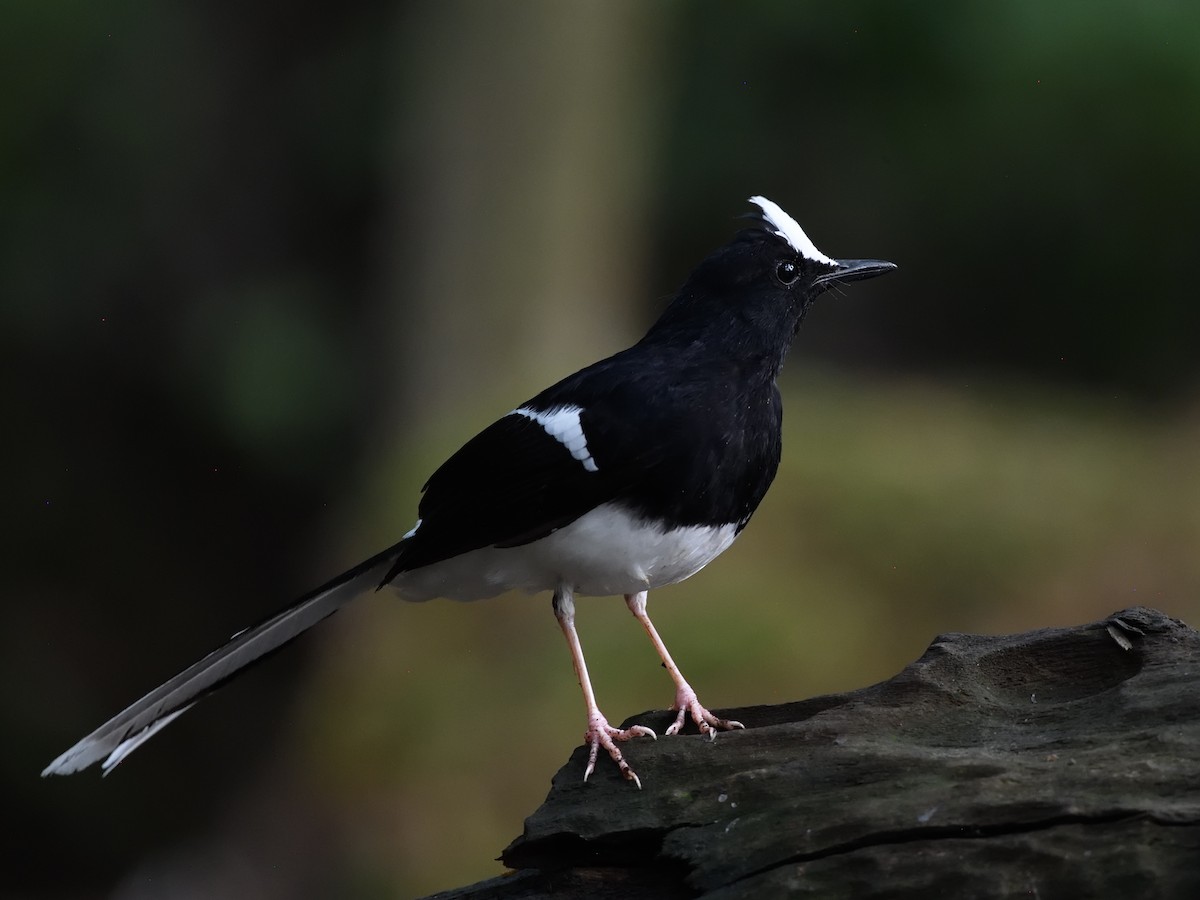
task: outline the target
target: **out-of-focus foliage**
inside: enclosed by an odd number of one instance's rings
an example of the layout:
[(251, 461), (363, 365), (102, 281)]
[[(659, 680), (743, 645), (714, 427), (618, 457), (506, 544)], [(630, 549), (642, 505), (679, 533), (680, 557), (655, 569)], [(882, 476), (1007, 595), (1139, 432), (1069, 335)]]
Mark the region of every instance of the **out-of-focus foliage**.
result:
[[(83, 732), (268, 610), (391, 541), (411, 525), (422, 478), (467, 436), (554, 378), (631, 340), (703, 253), (729, 237), (752, 192), (777, 199), (829, 254), (892, 258), (900, 272), (821, 300), (785, 372), (786, 456), (778, 483), (736, 547), (701, 575), (650, 598), (658, 627), (709, 704), (780, 701), (888, 677), (943, 630), (1012, 630), (1082, 621), (1137, 602), (1198, 618), (1200, 309), (1192, 282), (1200, 150), (1200, 7), (1187, 3), (595, 3), (362, 3), (312, 11), (274, 2), (196, 4), (10, 0), (0, 12), (0, 396), (5, 414), (7, 607), (0, 643), (0, 699), (8, 738), (0, 761), (11, 828), (0, 891), (19, 896), (401, 897), (485, 876), (583, 730), (580, 699), (545, 597), (473, 604), (364, 602), (174, 724), (111, 777), (37, 781), (36, 771)], [(581, 603), (582, 636), (604, 708), (614, 720), (669, 700), (667, 679), (620, 600)]]

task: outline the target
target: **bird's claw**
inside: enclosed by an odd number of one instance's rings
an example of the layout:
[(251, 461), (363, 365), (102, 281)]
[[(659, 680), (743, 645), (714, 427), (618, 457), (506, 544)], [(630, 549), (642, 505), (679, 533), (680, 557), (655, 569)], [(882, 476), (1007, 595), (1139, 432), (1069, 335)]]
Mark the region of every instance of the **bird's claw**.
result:
[(675, 702), (671, 709), (677, 712), (675, 720), (666, 730), (666, 735), (675, 735), (681, 731), (690, 715), (702, 734), (707, 734), (710, 740), (714, 740), (718, 730), (744, 729), (744, 725), (739, 721), (721, 719), (700, 704), (694, 690), (685, 685), (678, 689)]
[(641, 790), (640, 779), (626, 761), (617, 745), (618, 741), (626, 741), (638, 736), (647, 736), (656, 740), (658, 735), (651, 729), (640, 725), (633, 725), (626, 729), (612, 727), (603, 716), (597, 712), (589, 717), (589, 724), (583, 740), (589, 745), (589, 757), (584, 776), (584, 782), (593, 773), (600, 749), (602, 746), (618, 767), (623, 777), (632, 782)]

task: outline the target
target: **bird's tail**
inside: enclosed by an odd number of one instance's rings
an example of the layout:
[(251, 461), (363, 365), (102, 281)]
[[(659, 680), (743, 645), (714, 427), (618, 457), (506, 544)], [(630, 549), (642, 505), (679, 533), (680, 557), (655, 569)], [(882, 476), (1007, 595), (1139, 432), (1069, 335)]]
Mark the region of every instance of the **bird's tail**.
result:
[(137, 701), (60, 755), (43, 770), (42, 776), (72, 774), (100, 761), (105, 774), (146, 741), (192, 706), (198, 699), (215, 690), (247, 667), (277, 650), (366, 591), (378, 587), (399, 552), (399, 544), (362, 563), (293, 603), (270, 618), (233, 636), (229, 641)]

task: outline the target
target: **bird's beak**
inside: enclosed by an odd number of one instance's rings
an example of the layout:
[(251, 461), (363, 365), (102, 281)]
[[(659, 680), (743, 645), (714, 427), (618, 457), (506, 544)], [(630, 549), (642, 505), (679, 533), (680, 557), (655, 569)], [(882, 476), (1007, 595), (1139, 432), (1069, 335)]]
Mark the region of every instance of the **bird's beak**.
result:
[(820, 276), (815, 280), (814, 285), (832, 286), (833, 284), (867, 279), (886, 273), (897, 268), (895, 264), (886, 261), (871, 259), (859, 259), (857, 260), (836, 260), (837, 268), (830, 272)]

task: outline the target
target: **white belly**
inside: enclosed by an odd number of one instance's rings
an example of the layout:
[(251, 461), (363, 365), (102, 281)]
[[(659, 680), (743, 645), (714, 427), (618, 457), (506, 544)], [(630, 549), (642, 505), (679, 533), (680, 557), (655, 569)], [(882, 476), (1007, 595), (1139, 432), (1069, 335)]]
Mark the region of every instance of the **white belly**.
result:
[(680, 581), (695, 573), (732, 544), (737, 526), (691, 526), (668, 531), (640, 521), (616, 504), (604, 504), (544, 538), (519, 547), (478, 549), (440, 563), (402, 573), (390, 584), (404, 600), (420, 601), (441, 597), (463, 601), (481, 599), (514, 589), (532, 593), (552, 590), (564, 583), (578, 594), (606, 596), (637, 593)]

